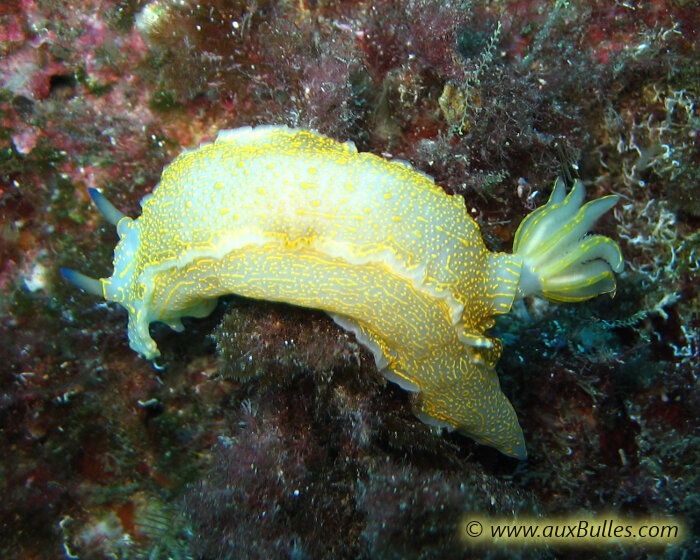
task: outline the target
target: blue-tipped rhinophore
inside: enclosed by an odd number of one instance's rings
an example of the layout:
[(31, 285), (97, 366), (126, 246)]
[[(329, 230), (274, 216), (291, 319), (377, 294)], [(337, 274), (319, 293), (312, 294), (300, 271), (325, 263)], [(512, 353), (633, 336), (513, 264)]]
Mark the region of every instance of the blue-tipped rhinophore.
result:
[(62, 277), (71, 284), (88, 293), (100, 297), (104, 297), (102, 283), (98, 280), (90, 277), (71, 269), (61, 268), (60, 271)]
[(113, 206), (100, 191), (94, 188), (87, 188), (90, 196), (105, 219), (116, 226), (118, 223), (125, 215)]

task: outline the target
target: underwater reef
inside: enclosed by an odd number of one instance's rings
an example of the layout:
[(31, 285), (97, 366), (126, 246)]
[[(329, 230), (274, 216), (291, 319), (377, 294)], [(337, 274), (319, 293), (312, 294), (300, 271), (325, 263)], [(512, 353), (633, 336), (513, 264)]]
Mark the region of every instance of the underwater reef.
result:
[[(269, 0), (10, 0), (0, 5), (0, 551), (1, 558), (590, 558), (690, 558), (700, 556), (700, 401), (698, 389), (700, 313), (700, 120), (695, 104), (700, 96), (699, 9), (693, 0), (611, 1)], [(150, 331), (162, 354), (153, 364), (128, 349), (125, 311), (67, 286), (58, 271), (69, 266), (97, 278), (110, 275), (116, 233), (95, 211), (87, 189), (98, 189), (126, 215), (137, 216), (141, 198), (156, 186), (164, 167), (183, 151), (214, 140), (220, 130), (264, 123), (309, 128), (377, 155), (409, 162), (449, 193), (462, 196), (490, 251), (510, 251), (521, 219), (548, 200), (555, 177), (581, 178), (591, 199), (614, 193), (621, 199), (594, 230), (619, 242), (625, 261), (614, 299), (606, 296), (578, 304), (555, 304), (529, 297), (488, 331), (505, 346), (497, 368), (502, 390), (516, 410), (528, 449), (527, 461), (509, 458), (462, 435), (431, 427), (413, 416), (413, 397), (378, 374), (372, 354), (322, 312), (229, 296), (207, 318), (187, 320), (182, 334), (155, 323)], [(663, 547), (634, 544), (569, 548), (555, 546), (474, 546), (460, 534), (462, 521), (473, 515), (499, 517), (606, 515), (682, 520), (687, 530), (682, 542)]]

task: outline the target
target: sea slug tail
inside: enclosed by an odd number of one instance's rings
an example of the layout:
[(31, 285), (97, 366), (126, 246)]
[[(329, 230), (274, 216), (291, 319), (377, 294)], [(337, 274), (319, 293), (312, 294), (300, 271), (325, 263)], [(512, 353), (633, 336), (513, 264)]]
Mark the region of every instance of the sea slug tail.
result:
[[(420, 393), (415, 396), (415, 413), (421, 420), (430, 425), (456, 430), (482, 444), (496, 448), (503, 454), (523, 460), (527, 457), (524, 436), (513, 407), (501, 389), (493, 362), (500, 352), (500, 344), (491, 349), (470, 349), (460, 345), (444, 347), (438, 355), (432, 355), (429, 361), (419, 360), (413, 362), (404, 355), (397, 360), (400, 368), (409, 373), (409, 377), (420, 379)], [(423, 372), (416, 376), (413, 371)]]
[(518, 289), (518, 296), (540, 295), (553, 302), (574, 302), (586, 300), (605, 293), (615, 294), (616, 286), (615, 273), (621, 272), (625, 266), (618, 243), (603, 235), (589, 235), (589, 231), (600, 217), (612, 208), (618, 200), (616, 195), (605, 196), (582, 205), (585, 195), (583, 184), (577, 180), (567, 196), (562, 179), (557, 179), (549, 201), (526, 217), (516, 232), (513, 250), (514, 254), (522, 258), (522, 268)]

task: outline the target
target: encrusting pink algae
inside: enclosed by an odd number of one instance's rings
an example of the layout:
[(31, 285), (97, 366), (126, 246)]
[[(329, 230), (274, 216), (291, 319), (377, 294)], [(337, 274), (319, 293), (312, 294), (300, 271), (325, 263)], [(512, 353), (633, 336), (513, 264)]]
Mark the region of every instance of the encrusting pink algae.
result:
[[(693, 2), (430, 1), (247, 1), (25, 0), (0, 5), (0, 342), (1, 557), (393, 558), (503, 556), (496, 547), (476, 548), (459, 534), (468, 516), (544, 516), (586, 513), (681, 520), (687, 528), (684, 541), (655, 548), (647, 544), (596, 547), (596, 557), (697, 557), (697, 478), (698, 234), (698, 11)], [(522, 254), (530, 246), (517, 226), (558, 194), (551, 183), (586, 184), (587, 200), (618, 200), (596, 224), (595, 233), (618, 242), (626, 265), (617, 276), (616, 297), (553, 305), (527, 291), (508, 314), (459, 335), (484, 357), (483, 340), (502, 340), (502, 357), (490, 368), (523, 433), (528, 459), (515, 460), (460, 434), (426, 424), (416, 417), (426, 392), (405, 391), (380, 374), (385, 348), (368, 346), (361, 329), (343, 330), (324, 312), (227, 295), (205, 319), (183, 319), (183, 333), (154, 323), (145, 332), (162, 354), (152, 364), (127, 348), (124, 311), (65, 285), (58, 270), (69, 266), (92, 278), (109, 278), (116, 235), (95, 209), (89, 193), (97, 193), (127, 217), (141, 216), (140, 199), (157, 188), (163, 168), (184, 151), (215, 142), (218, 132), (267, 125), (353, 143), (357, 151), (430, 181), (437, 200), (459, 202), (464, 221), (479, 231), (482, 254)], [(279, 202), (284, 192), (272, 180), (254, 185)], [(299, 194), (286, 206), (315, 208)], [(316, 201), (328, 205), (334, 192), (327, 188)], [(548, 263), (529, 253), (538, 274)], [(541, 554), (535, 548), (518, 550), (525, 557)], [(425, 207), (426, 190), (413, 203)], [(362, 210), (347, 200), (343, 211)]]

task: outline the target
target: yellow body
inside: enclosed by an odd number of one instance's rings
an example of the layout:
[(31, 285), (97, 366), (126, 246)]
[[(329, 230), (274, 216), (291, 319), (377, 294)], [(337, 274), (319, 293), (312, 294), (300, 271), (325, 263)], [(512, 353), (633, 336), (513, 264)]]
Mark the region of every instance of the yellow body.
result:
[[(469, 218), (461, 197), (448, 196), (429, 178), (401, 162), (392, 162), (368, 153), (358, 153), (351, 143), (342, 144), (315, 133), (279, 127), (241, 128), (220, 134), (216, 142), (179, 156), (164, 172), (161, 182), (144, 203), (140, 218), (117, 217), (120, 242), (115, 251), (114, 276), (101, 280), (104, 298), (122, 304), (129, 312), (130, 346), (149, 360), (160, 354), (147, 329), (151, 321), (162, 321), (179, 330), (182, 316), (204, 316), (212, 310), (218, 296), (232, 293), (324, 310), (373, 352), (378, 368), (387, 378), (418, 394), (418, 416), (431, 423), (457, 429), (507, 454), (525, 457), (524, 439), (513, 408), (500, 389), (494, 366), (500, 354), (500, 342), (485, 335), (494, 314), (508, 312), (516, 295), (526, 295), (519, 283), (522, 271), (527, 272), (529, 293), (548, 288), (532, 263), (539, 245), (532, 240), (541, 233), (535, 225), (519, 233), (520, 242), (529, 252), (528, 257), (489, 252), (483, 244), (477, 224)], [(598, 285), (612, 277), (608, 267), (605, 275), (582, 281), (599, 292), (613, 290)], [(567, 205), (560, 193), (550, 199), (550, 210)], [(569, 249), (564, 255), (576, 261), (575, 250)]]

